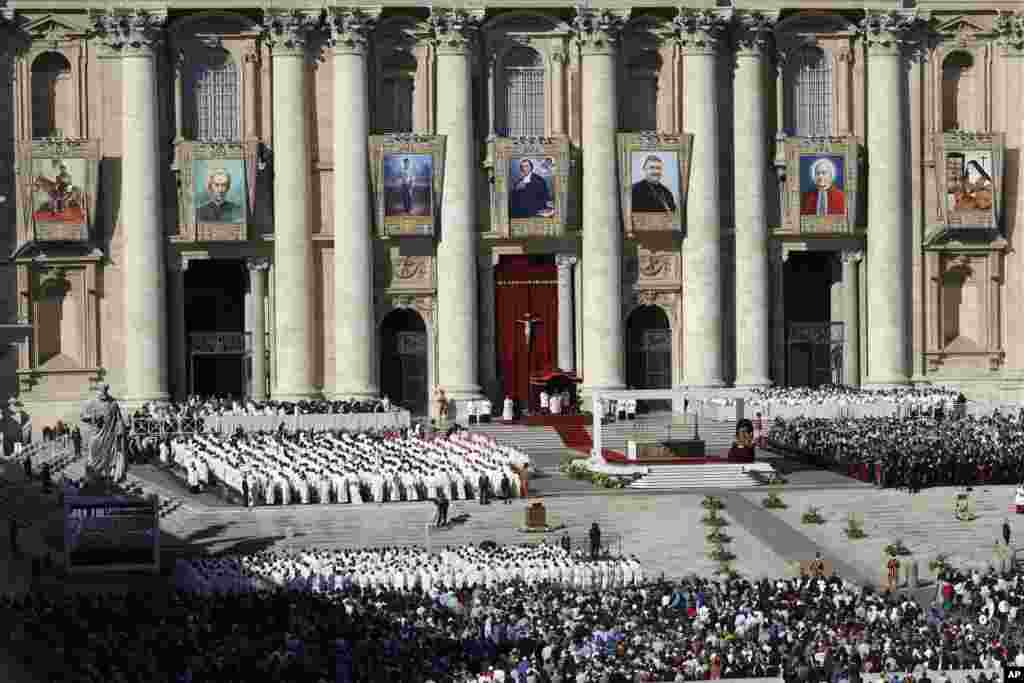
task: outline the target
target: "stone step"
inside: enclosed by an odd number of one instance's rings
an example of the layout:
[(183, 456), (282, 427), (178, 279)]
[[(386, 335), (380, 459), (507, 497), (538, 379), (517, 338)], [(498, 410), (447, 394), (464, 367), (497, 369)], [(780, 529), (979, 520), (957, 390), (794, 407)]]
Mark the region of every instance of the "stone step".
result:
[(650, 473), (628, 486), (632, 489), (655, 489), (668, 490), (698, 488), (749, 488), (762, 485), (749, 473), (755, 470), (768, 477), (774, 469), (766, 463), (741, 464), (737, 463), (693, 465), (668, 465), (650, 467)]

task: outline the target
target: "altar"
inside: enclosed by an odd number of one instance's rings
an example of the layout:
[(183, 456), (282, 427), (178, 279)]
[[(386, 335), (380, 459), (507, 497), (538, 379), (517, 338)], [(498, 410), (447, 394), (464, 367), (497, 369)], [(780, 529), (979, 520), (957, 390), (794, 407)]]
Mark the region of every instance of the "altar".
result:
[(700, 439), (666, 439), (664, 440), (627, 440), (627, 460), (641, 464), (658, 464), (663, 462), (691, 458), (706, 458), (706, 446), (704, 441)]

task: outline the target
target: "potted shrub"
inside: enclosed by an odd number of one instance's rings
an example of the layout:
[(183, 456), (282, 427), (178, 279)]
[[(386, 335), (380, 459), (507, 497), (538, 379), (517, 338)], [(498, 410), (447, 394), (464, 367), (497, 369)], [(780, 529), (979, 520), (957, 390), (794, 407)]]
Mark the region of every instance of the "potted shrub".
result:
[(801, 522), (805, 524), (823, 524), (826, 520), (821, 516), (819, 507), (809, 506), (805, 512), (801, 515)]

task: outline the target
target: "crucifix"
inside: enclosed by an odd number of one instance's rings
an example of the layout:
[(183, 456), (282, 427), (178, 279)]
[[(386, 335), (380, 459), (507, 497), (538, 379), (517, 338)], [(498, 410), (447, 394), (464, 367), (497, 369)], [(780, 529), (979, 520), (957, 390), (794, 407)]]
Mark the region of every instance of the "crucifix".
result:
[(527, 312), (523, 317), (515, 322), (523, 324), (527, 355), (526, 363), (527, 391), (527, 399), (526, 403), (528, 407), (532, 406), (532, 398), (530, 395), (530, 379), (532, 355), (532, 339), (534, 326), (542, 323), (541, 319), (531, 312)]
[(543, 322), (540, 318), (529, 312), (524, 315), (525, 316), (516, 322), (524, 326), (525, 341), (528, 347), (530, 347), (532, 343), (533, 327), (542, 323)]

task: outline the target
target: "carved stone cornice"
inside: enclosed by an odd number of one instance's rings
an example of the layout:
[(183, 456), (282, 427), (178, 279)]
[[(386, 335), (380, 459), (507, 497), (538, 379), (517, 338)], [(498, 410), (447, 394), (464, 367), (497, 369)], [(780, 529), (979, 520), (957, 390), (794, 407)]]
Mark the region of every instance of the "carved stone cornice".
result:
[(869, 55), (884, 56), (896, 56), (905, 55), (910, 56), (924, 44), (927, 22), (913, 11), (894, 10), (892, 11), (868, 11), (859, 24), (860, 34), (866, 43)]
[(124, 56), (153, 56), (165, 37), (166, 11), (132, 9), (92, 14), (95, 33), (108, 47)]
[(572, 21), (573, 40), (579, 45), (582, 55), (614, 54), (617, 49), (623, 29), (630, 15), (630, 9), (618, 10), (596, 9), (577, 7), (575, 16)]
[(262, 28), (263, 41), (272, 49), (272, 56), (307, 56), (310, 42), (314, 32), (320, 27), (320, 11), (307, 11), (266, 9), (264, 13)]
[(484, 9), (466, 10), (449, 8), (431, 9), (429, 20), (431, 28), (431, 40), (438, 54), (470, 55), (476, 43), (485, 14)]
[(337, 7), (329, 9), (325, 22), (328, 32), (328, 44), (333, 50), (335, 54), (352, 54), (365, 55), (367, 50), (368, 38), (375, 26), (381, 12), (381, 8), (370, 8)]
[(1024, 13), (1016, 12), (1008, 13), (1000, 12), (994, 20), (993, 32), (996, 36), (997, 43), (1018, 56), (1024, 56)]
[(779, 17), (779, 12), (764, 13), (753, 11), (738, 11), (733, 15), (732, 34), (734, 47), (738, 56), (760, 57), (772, 54), (774, 40), (773, 35), (774, 29)]
[(672, 21), (675, 39), (684, 55), (717, 55), (727, 35), (732, 19), (732, 12), (728, 10), (680, 8)]

